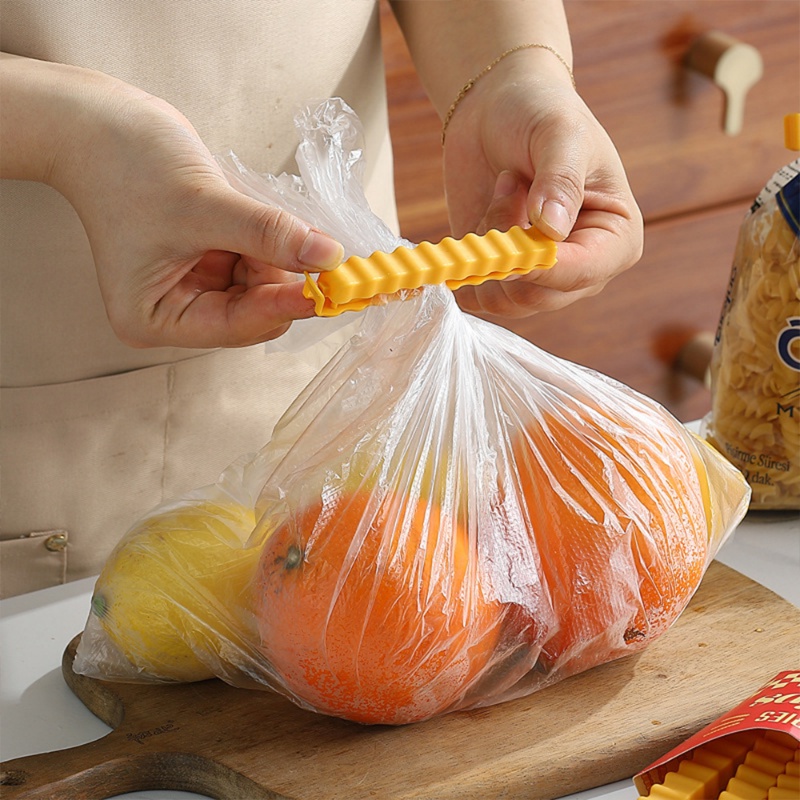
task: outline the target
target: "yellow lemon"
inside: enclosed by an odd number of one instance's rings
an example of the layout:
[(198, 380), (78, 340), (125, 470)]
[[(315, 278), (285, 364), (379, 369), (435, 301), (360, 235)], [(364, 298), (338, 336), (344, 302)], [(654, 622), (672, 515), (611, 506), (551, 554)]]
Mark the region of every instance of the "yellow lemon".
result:
[(177, 681), (195, 681), (214, 677), (209, 665), (227, 641), (236, 637), (236, 608), (244, 602), (245, 593), (257, 566), (261, 547), (244, 547), (255, 522), (254, 510), (234, 503), (197, 502), (182, 504), (143, 520), (123, 540), (107, 561), (95, 586), (91, 607), (105, 631), (136, 669), (158, 679)]
[(694, 445), (692, 453), (701, 488), (702, 499), (708, 527), (708, 536), (711, 554), (715, 553), (729, 532), (733, 523), (744, 515), (750, 500), (751, 492), (744, 476), (731, 462), (724, 458), (719, 458), (719, 453), (712, 445), (695, 434), (691, 434)]

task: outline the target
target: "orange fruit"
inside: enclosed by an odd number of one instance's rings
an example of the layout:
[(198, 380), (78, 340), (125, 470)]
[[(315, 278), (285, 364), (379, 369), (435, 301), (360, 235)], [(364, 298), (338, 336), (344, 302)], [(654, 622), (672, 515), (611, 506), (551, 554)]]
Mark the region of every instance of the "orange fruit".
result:
[(489, 666), (502, 628), (503, 606), (483, 595), (476, 556), (466, 530), (454, 520), (444, 518), (436, 505), (390, 493), (381, 499), (375, 494), (357, 490), (313, 503), (281, 525), (266, 543), (259, 567), (255, 605), (262, 651), (294, 700), (317, 711), (364, 723), (401, 724), (422, 720), (452, 708), (470, 690)]
[(542, 648), (542, 666), (571, 674), (643, 647), (672, 625), (700, 583), (705, 570), (708, 545), (707, 513), (695, 455), (670, 418), (658, 414), (646, 416), (646, 427), (638, 428), (635, 419), (597, 410), (570, 410), (565, 416), (547, 412), (514, 441), (512, 452), (517, 467), (516, 482), (531, 539), (539, 553), (542, 571), (559, 626)]

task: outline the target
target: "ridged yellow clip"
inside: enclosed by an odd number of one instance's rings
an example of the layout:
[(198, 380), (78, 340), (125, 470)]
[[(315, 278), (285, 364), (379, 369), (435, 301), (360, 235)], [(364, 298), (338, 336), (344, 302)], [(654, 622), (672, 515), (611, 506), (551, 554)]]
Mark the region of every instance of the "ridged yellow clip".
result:
[(414, 290), (424, 285), (445, 283), (451, 290), (466, 285), (478, 285), (488, 280), (499, 280), (512, 275), (524, 275), (535, 269), (548, 269), (556, 263), (556, 243), (532, 228), (526, 229), (516, 226), (505, 232), (493, 230), (481, 236), (471, 233), (459, 240), (448, 237), (436, 244), (424, 241), (414, 248), (399, 247), (391, 253), (377, 252), (366, 258), (353, 256), (332, 271), (320, 273), (316, 279), (307, 273), (303, 292), (305, 297), (314, 300), (316, 316), (336, 316), (346, 311), (359, 311), (372, 304), (376, 296), (396, 293), (402, 290)]

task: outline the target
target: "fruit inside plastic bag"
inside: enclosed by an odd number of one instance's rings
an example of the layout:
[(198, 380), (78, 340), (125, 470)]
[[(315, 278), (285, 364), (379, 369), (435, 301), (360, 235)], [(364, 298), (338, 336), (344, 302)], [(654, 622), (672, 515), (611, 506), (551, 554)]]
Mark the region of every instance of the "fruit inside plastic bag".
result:
[[(390, 298), (360, 314), (353, 335), (288, 409), (263, 449), (229, 468), (215, 485), (149, 514), (123, 538), (103, 570), (74, 665), (83, 674), (120, 680), (195, 680), (214, 675), (235, 685), (281, 692), (303, 708), (368, 724), (407, 724), (452, 711), (490, 705), (534, 692), (579, 671), (639, 651), (670, 628), (699, 585), (708, 564), (746, 510), (750, 491), (738, 470), (654, 402), (598, 373), (556, 358), (504, 329), (462, 313), (448, 288), (437, 286)], [(239, 187), (323, 227), (360, 255), (398, 246), (358, 193), (361, 152), (353, 114), (341, 102), (330, 101), (300, 118), (304, 142), (297, 154), (303, 178), (255, 176), (230, 160)]]

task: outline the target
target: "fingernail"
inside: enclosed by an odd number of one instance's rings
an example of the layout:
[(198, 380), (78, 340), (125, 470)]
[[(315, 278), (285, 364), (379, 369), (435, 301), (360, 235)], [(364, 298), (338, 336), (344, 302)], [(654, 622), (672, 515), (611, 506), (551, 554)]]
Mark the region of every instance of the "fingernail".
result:
[(329, 270), (338, 266), (343, 261), (344, 251), (342, 245), (330, 237), (318, 231), (311, 230), (306, 237), (298, 255), (300, 262), (309, 267), (324, 270)]
[(567, 210), (561, 203), (551, 200), (547, 200), (543, 205), (541, 215), (542, 220), (557, 233), (566, 238), (570, 232), (571, 224), (569, 214)]
[(494, 191), (494, 198), (501, 198), (510, 196), (514, 194), (519, 184), (515, 175), (509, 171), (502, 171), (498, 176)]

